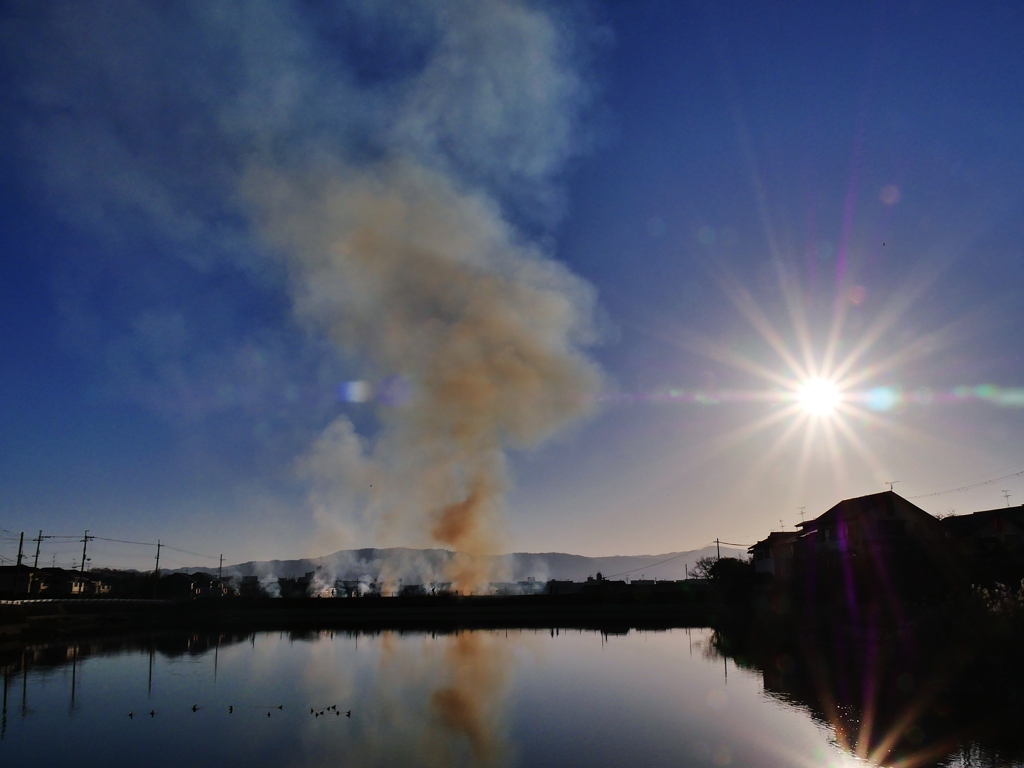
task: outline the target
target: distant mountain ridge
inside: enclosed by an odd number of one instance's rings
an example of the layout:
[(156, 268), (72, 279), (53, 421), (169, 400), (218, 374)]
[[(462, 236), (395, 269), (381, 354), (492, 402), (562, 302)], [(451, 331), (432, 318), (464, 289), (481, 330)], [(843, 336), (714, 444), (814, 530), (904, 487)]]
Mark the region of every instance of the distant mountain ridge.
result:
[[(323, 580), (343, 579), (369, 581), (383, 577), (389, 580), (401, 580), (407, 584), (425, 584), (442, 580), (446, 563), (456, 555), (451, 551), (439, 549), (415, 549), (398, 547), (343, 550), (322, 557), (285, 560), (251, 561), (223, 567), (225, 576), (256, 576), (263, 580), (298, 577), (312, 571), (319, 571)], [(559, 552), (537, 553), (515, 553), (486, 557), (493, 562), (498, 580), (514, 582), (529, 580), (546, 581), (551, 579), (581, 581), (598, 573), (610, 578), (675, 580), (684, 579), (700, 557), (716, 556), (716, 547), (712, 545), (701, 549), (652, 555), (590, 557)], [(721, 547), (722, 557), (746, 557), (746, 552), (735, 548)], [(216, 572), (216, 568), (202, 567), (176, 570)]]

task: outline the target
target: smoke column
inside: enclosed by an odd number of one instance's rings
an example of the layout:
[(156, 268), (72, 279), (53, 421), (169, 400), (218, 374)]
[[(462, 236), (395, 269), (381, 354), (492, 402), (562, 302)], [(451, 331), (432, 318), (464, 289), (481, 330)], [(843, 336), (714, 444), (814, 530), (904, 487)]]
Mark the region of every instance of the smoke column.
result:
[[(372, 444), (363, 445), (345, 417), (339, 417), (315, 445), (307, 462), (316, 477), (338, 480), (364, 502), (367, 515), (407, 534), (426, 530), (432, 540), (471, 557), (457, 558), (449, 576), (460, 590), (476, 588), (486, 576), (476, 556), (496, 551), (501, 497), (507, 485), (505, 449), (534, 446), (588, 409), (599, 389), (599, 374), (578, 348), (589, 339), (590, 288), (530, 245), (521, 243), (487, 198), (457, 190), (448, 178), (433, 171), (399, 162), (361, 173), (283, 175), (272, 170), (255, 170), (244, 188), (260, 210), (261, 230), (286, 256), (298, 314), (326, 331), (334, 342), (371, 365), (377, 378), (398, 377), (407, 394), (381, 411), (382, 429)], [(319, 498), (323, 506), (335, 498), (328, 493)]]
[[(311, 409), (288, 412), (287, 426), (316, 435), (299, 464), (311, 483), (314, 511), (325, 533), (341, 521), (405, 544), (434, 542), (473, 556), (497, 549), (509, 449), (533, 447), (588, 410), (600, 386), (600, 374), (583, 352), (592, 339), (593, 290), (525, 237), (512, 219), (543, 230), (561, 211), (558, 176), (568, 159), (587, 149), (578, 127), (593, 98), (584, 74), (593, 42), (602, 38), (581, 4), (527, 0), (407, 0), (397, 3), (344, 0), (324, 5), (285, 0), (159, 4), (15, 2), (20, 25), (5, 30), (0, 60), (13, 74), (12, 103), (32, 108), (15, 133), (26, 169), (56, 194), (69, 221), (103, 235), (116, 269), (157, 259), (142, 243), (157, 242), (159, 258), (177, 258), (198, 276), (225, 271), (276, 284), (282, 272), (309, 349), (278, 354), (277, 381), (311, 375), (303, 361), (317, 355), (324, 335), (375, 383), (380, 428), (359, 434), (348, 420)], [(148, 377), (147, 402), (161, 403), (183, 383), (214, 381), (233, 392), (230, 341), (212, 355), (186, 346), (206, 333), (174, 311), (162, 325), (128, 317), (122, 348), (141, 351), (140, 377)], [(485, 576), (471, 558), (456, 558), (450, 577), (461, 590), (477, 586)], [(187, 397), (197, 422), (216, 406), (208, 398)], [(288, 328), (289, 343), (303, 344), (302, 334)], [(372, 399), (360, 384), (359, 401)]]
[(341, 151), (315, 153), (315, 161), (251, 163), (240, 185), (261, 233), (287, 266), (296, 314), (349, 355), (368, 364), (372, 378), (389, 383), (379, 414), (381, 429), (370, 441), (359, 436), (345, 416), (331, 423), (301, 463), (316, 487), (312, 496), (318, 520), (326, 527), (354, 515), (384, 538), (403, 543), (431, 541), (458, 552), (445, 575), (461, 591), (478, 589), (489, 579), (482, 556), (499, 550), (501, 504), (508, 484), (506, 450), (536, 446), (589, 409), (600, 389), (600, 373), (581, 350), (592, 341), (593, 289), (527, 241), (504, 219), (500, 200), (528, 198), (540, 207), (553, 201), (551, 176), (573, 150), (571, 130), (584, 89), (565, 53), (571, 46), (559, 20), (536, 5), (512, 1), (434, 6), (432, 22), (440, 36), (431, 56), (405, 89), (403, 103), (390, 120), (376, 161)]

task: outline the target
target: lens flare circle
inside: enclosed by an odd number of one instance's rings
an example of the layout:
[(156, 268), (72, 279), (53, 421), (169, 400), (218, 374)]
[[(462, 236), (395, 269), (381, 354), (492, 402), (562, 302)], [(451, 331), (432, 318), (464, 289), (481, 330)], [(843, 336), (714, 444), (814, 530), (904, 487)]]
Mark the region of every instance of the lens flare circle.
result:
[(804, 412), (814, 416), (827, 416), (834, 412), (841, 399), (841, 395), (835, 383), (825, 378), (814, 378), (803, 383), (797, 393), (797, 401)]

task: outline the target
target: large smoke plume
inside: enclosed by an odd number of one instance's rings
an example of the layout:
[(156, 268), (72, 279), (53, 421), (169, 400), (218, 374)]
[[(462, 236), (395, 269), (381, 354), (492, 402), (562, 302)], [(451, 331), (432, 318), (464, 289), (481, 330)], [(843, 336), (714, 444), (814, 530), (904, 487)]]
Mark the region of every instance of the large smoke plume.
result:
[[(4, 58), (21, 90), (0, 93), (31, 115), (12, 130), (70, 218), (122, 244), (151, 241), (182, 256), (195, 270), (232, 269), (267, 280), (267, 251), (287, 273), (294, 310), (314, 339), (327, 335), (348, 360), (366, 367), (364, 378), (377, 383), (379, 429), (338, 417), (325, 428), (301, 461), (323, 529), (355, 519), (355, 536), (372, 531), (393, 543), (437, 542), (473, 556), (497, 549), (508, 449), (534, 446), (588, 409), (599, 385), (599, 374), (581, 351), (591, 339), (592, 290), (524, 236), (512, 219), (543, 230), (561, 209), (557, 178), (567, 159), (580, 151), (579, 120), (592, 98), (582, 73), (592, 29), (576, 4), (507, 0), (427, 0), (385, 4), (355, 0), (327, 5), (252, 0), (242, 3), (137, 4), (56, 2), (18, 5), (19, 25), (3, 27)], [(459, 589), (472, 588), (486, 577), (468, 556), (449, 575)], [(172, 369), (175, 380), (202, 380), (201, 371)], [(328, 422), (320, 410), (315, 417), (296, 411), (291, 420)], [(181, 356), (193, 366), (225, 355)], [(161, 381), (147, 389), (158, 402)]]
[(518, 241), (489, 200), (457, 190), (445, 175), (396, 162), (381, 168), (349, 174), (283, 176), (272, 170), (255, 171), (245, 186), (261, 213), (262, 231), (286, 254), (299, 313), (372, 366), (377, 378), (399, 376), (407, 395), (381, 411), (382, 431), (365, 448), (344, 416), (338, 418), (316, 444), (307, 463), (317, 480), (328, 484), (318, 497), (321, 516), (336, 497), (330, 490), (341, 483), (348, 503), (364, 503), (368, 514), (409, 536), (427, 532), (434, 541), (467, 553), (450, 576), (462, 590), (480, 583), (478, 555), (495, 551), (500, 502), (506, 486), (505, 448), (533, 446), (587, 409), (599, 384), (595, 368), (579, 353), (579, 344), (587, 341), (591, 295), (586, 285), (534, 248)]
[(348, 161), (341, 155), (318, 156), (316, 167), (262, 163), (250, 168), (242, 185), (263, 233), (287, 264), (297, 314), (368, 366), (371, 379), (390, 382), (389, 401), (379, 409), (381, 429), (370, 441), (360, 437), (344, 415), (333, 421), (302, 462), (316, 486), (313, 496), (317, 517), (326, 527), (355, 514), (387, 540), (405, 543), (432, 541), (459, 551), (446, 577), (460, 590), (479, 588), (490, 576), (481, 557), (499, 549), (501, 504), (507, 484), (506, 449), (536, 445), (589, 408), (599, 387), (599, 373), (580, 351), (591, 339), (592, 289), (519, 235), (503, 216), (497, 195), (505, 191), (551, 199), (550, 175), (571, 150), (570, 130), (582, 87), (565, 55), (566, 39), (553, 17), (524, 2), (485, 2), (442, 11), (432, 18), (442, 31), (432, 57), (410, 82), (383, 157), (374, 163)]

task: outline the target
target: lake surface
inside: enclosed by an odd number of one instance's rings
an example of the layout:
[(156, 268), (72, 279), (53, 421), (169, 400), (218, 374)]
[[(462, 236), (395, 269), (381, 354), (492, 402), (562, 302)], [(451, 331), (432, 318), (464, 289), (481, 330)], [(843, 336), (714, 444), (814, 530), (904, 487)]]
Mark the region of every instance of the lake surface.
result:
[[(782, 689), (788, 658), (766, 677), (762, 670), (740, 668), (718, 652), (710, 629), (610, 634), (587, 631), (469, 631), (456, 634), (279, 632), (238, 635), (186, 633), (49, 645), (6, 660), (0, 766), (283, 766), (595, 766), (821, 766), (831, 768), (876, 764), (857, 757), (850, 739), (815, 712), (818, 706)], [(974, 742), (943, 741), (940, 751), (926, 743), (919, 758), (902, 757), (899, 764), (957, 766), (1018, 765)], [(841, 719), (847, 725), (861, 714), (846, 712)]]

